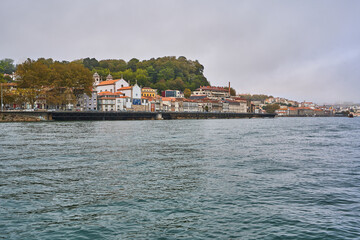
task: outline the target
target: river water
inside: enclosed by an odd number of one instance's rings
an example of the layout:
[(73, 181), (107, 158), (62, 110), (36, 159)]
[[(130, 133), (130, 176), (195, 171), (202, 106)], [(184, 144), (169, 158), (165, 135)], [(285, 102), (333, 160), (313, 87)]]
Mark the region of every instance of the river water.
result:
[(188, 120), (156, 121), (109, 121), (75, 122), (0, 123), (0, 239), (229, 239), (360, 239), (360, 118), (277, 118), (270, 119)]

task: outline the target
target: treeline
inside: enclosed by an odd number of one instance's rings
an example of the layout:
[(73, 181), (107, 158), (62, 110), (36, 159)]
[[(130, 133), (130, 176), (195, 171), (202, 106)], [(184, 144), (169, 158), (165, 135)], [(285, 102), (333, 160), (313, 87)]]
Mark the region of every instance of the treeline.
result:
[[(183, 55), (177, 58), (173, 56), (166, 56), (168, 57), (153, 58), (141, 61), (135, 58), (134, 58), (127, 62), (121, 59), (99, 60), (92, 58), (87, 58), (71, 61), (73, 62), (63, 61), (55, 61), (52, 59), (47, 59), (41, 58), (36, 61), (30, 60), (34, 63), (38, 61), (48, 65), (53, 64), (58, 65), (54, 68), (57, 68), (59, 64), (79, 64), (90, 70), (92, 74), (96, 72), (105, 80), (108, 74), (112, 75), (114, 79), (123, 78), (133, 85), (137, 81), (138, 85), (145, 87), (151, 87), (156, 89), (160, 92), (167, 89), (175, 89), (183, 91), (186, 89), (195, 90), (200, 86), (208, 86), (210, 85), (203, 73), (205, 67), (196, 60), (195, 61), (186, 59)], [(15, 66), (13, 59), (4, 59), (0, 61), (0, 82), (11, 82), (12, 80), (8, 75), (4, 79), (4, 74), (10, 74), (16, 71), (18, 66)], [(18, 65), (20, 66), (25, 63)]]
[(14, 60), (7, 58), (0, 60), (0, 82), (10, 82), (12, 81), (11, 77), (7, 76), (4, 77), (4, 74), (12, 74), (16, 69), (15, 65), (14, 64)]
[(91, 87), (93, 84), (93, 79), (91, 71), (86, 68), (81, 64), (74, 62), (61, 62), (50, 59), (39, 58), (37, 61), (28, 59), (23, 63), (18, 65), (16, 70), (17, 80), (17, 86), (16, 91), (6, 91), (5, 94), (6, 104), (16, 103), (17, 104), (26, 102), (33, 106), (36, 101), (43, 101), (47, 103), (47, 105), (63, 105), (75, 102), (76, 95), (86, 93), (90, 95), (91, 93)]
[(263, 104), (264, 102), (267, 98), (271, 98), (274, 96), (262, 94), (252, 94), (254, 95), (248, 94), (240, 94), (240, 98), (241, 97), (248, 100), (255, 101), (261, 101)]
[(121, 59), (103, 60), (98, 61), (96, 58), (87, 58), (74, 61), (84, 64), (83, 65), (94, 73), (97, 72), (104, 80), (110, 72), (114, 79), (121, 78), (121, 75), (126, 80), (133, 84), (137, 81), (138, 85), (158, 89), (159, 92), (168, 89), (175, 89), (183, 91), (187, 88), (193, 91), (200, 86), (206, 86), (210, 85), (209, 83), (203, 74), (204, 68), (198, 61), (189, 60), (182, 56), (178, 57), (168, 56), (169, 57), (152, 58), (149, 60), (145, 60), (141, 61), (135, 58), (134, 58), (127, 62)]

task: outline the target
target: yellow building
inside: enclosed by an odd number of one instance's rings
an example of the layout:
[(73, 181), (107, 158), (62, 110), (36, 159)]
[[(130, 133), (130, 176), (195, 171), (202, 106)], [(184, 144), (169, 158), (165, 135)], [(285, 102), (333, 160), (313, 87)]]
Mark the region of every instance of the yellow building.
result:
[(155, 89), (153, 89), (149, 87), (143, 87), (141, 91), (142, 98), (143, 97), (155, 97), (157, 93), (157, 90)]

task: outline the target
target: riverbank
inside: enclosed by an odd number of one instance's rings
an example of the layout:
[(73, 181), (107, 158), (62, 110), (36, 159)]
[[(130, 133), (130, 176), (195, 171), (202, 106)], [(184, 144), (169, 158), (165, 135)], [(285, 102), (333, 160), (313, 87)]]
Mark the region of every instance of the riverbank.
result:
[(19, 112), (8, 111), (8, 112), (0, 112), (0, 122), (23, 122), (46, 121), (96, 121), (119, 120), (165, 120), (188, 119), (221, 119), (244, 118), (274, 118), (276, 114), (241, 113), (224, 113), (202, 112), (100, 112), (96, 111), (88, 112), (74, 112), (70, 111), (52, 112)]
[(36, 112), (16, 111), (3, 111), (5, 112), (0, 112), (0, 122), (34, 122), (47, 121), (51, 121), (52, 119), (52, 114), (49, 112)]

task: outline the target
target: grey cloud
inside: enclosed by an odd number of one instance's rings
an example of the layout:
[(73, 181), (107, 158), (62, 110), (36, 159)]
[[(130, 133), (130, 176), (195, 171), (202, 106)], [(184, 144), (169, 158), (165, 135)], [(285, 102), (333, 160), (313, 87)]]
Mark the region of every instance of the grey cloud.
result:
[(358, 94), (360, 73), (358, 69), (360, 42), (360, 29), (356, 26), (360, 20), (360, 1), (287, 1), (283, 0), (219, 1), (191, 0), (119, 1), (76, 0), (72, 1), (17, 0), (13, 1), (3, 0), (0, 4), (1, 9), (7, 9), (0, 19), (7, 24), (1, 25), (0, 58), (10, 57), (19, 61), (28, 58), (47, 57), (70, 60), (86, 57), (95, 57), (99, 59), (120, 58), (128, 60), (134, 57), (141, 59), (164, 56), (185, 56), (191, 59), (198, 59), (205, 67), (205, 75), (213, 85), (226, 85), (229, 81), (238, 92), (263, 93), (303, 100), (323, 102), (346, 101), (360, 102), (360, 98)]

